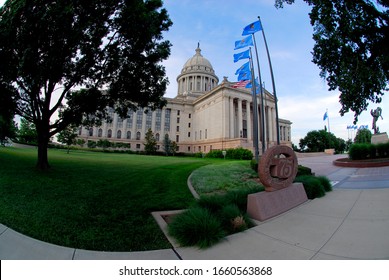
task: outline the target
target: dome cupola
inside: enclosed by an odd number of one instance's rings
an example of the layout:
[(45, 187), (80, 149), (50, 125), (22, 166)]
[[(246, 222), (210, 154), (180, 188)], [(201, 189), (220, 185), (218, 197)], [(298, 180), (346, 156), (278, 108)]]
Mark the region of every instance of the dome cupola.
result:
[(186, 95), (199, 96), (212, 89), (217, 86), (219, 80), (210, 62), (201, 53), (200, 45), (198, 44), (193, 57), (187, 60), (182, 69), (181, 74), (177, 77), (178, 89), (178, 96)]

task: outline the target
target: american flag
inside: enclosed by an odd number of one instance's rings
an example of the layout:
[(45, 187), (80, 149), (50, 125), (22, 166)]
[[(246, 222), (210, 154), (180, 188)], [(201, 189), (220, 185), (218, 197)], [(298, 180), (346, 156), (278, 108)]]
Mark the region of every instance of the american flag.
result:
[(243, 88), (251, 81), (247, 80), (243, 80), (245, 81), (240, 81), (233, 84), (232, 87), (235, 88)]

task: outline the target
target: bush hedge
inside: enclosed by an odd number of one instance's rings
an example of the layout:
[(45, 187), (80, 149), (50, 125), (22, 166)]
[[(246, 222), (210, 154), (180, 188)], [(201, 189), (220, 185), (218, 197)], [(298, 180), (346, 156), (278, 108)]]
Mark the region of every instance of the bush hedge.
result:
[(389, 142), (387, 143), (374, 144), (366, 143), (356, 143), (350, 146), (349, 153), (349, 158), (352, 160), (361, 160), (370, 159), (385, 158), (389, 157)]
[(326, 194), (325, 193), (332, 190), (332, 187), (330, 182), (327, 177), (322, 176), (314, 177), (316, 176), (308, 175), (303, 175), (295, 178), (294, 182), (301, 182), (303, 185), (308, 198), (308, 199), (312, 199), (322, 197)]
[[(250, 160), (253, 158), (253, 154), (250, 150), (239, 147), (240, 148), (236, 148), (226, 149), (226, 159), (231, 159), (246, 160)], [(221, 150), (215, 150), (208, 152), (205, 156), (205, 157), (210, 158), (224, 158), (223, 154)]]

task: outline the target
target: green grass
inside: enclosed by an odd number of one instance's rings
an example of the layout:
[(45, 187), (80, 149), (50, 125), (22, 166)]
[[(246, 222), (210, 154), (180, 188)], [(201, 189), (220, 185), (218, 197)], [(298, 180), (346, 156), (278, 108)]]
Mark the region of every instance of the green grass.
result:
[(65, 150), (49, 150), (49, 161), (52, 167), (49, 171), (43, 172), (34, 168), (36, 160), (36, 149), (0, 148), (0, 223), (34, 238), (59, 245), (82, 249), (112, 251), (132, 251), (162, 249), (171, 247), (149, 212), (179, 209), (187, 208), (194, 200), (186, 185), (187, 178), (192, 171), (200, 167), (214, 162), (214, 160), (170, 157), (160, 157), (120, 154), (113, 154), (73, 151), (68, 155)]
[(218, 164), (215, 164), (204, 166), (194, 171), (191, 177), (191, 182), (194, 188), (199, 195), (206, 194), (225, 193), (232, 190), (241, 189), (257, 188), (260, 185), (256, 179), (258, 178), (258, 174), (250, 168), (250, 161), (229, 161), (219, 160)]

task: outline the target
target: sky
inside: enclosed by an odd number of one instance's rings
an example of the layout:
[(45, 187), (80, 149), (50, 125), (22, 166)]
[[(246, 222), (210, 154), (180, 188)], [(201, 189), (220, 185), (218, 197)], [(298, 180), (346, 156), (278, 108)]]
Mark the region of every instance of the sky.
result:
[[(168, 60), (164, 62), (170, 83), (165, 96), (174, 97), (177, 93), (177, 84), (176, 79), (186, 61), (194, 55), (199, 41), (202, 55), (210, 61), (221, 83), (225, 75), (231, 83), (238, 80), (235, 72), (245, 61), (233, 62), (233, 54), (244, 50), (234, 50), (234, 42), (243, 38), (242, 33), (244, 27), (253, 22), (260, 16), (269, 49), (275, 80), (278, 103), (279, 117), (292, 121), (292, 142), (297, 146), (300, 139), (305, 137), (309, 131), (323, 129), (328, 122), (323, 120), (324, 113), (328, 110), (330, 131), (338, 137), (345, 139), (354, 138), (357, 130), (347, 129), (348, 125), (353, 125), (354, 113), (350, 112), (341, 117), (339, 113), (341, 108), (338, 91), (329, 91), (326, 82), (319, 76), (320, 70), (311, 60), (314, 42), (312, 38), (313, 28), (310, 24), (309, 14), (310, 8), (304, 1), (298, 0), (292, 5), (285, 5), (283, 9), (275, 9), (273, 0), (242, 0), (238, 1), (226, 0), (222, 1), (210, 0), (165, 0), (164, 4), (174, 25), (163, 36), (172, 43), (171, 54)], [(360, 115), (357, 126), (366, 125), (372, 130), (372, 117), (369, 111), (381, 106), (383, 119), (376, 122), (382, 132), (389, 130), (389, 111), (388, 96), (384, 96), (380, 105), (372, 104)], [(256, 33), (256, 39), (258, 48), (262, 79), (265, 83), (266, 90), (272, 91), (270, 72), (263, 40), (261, 33)]]
[[(234, 42), (243, 38), (241, 34), (244, 27), (253, 22), (260, 16), (267, 41), (271, 58), (275, 80), (278, 103), (279, 117), (292, 121), (292, 142), (297, 146), (300, 139), (305, 137), (309, 131), (323, 129), (328, 122), (323, 120), (324, 113), (328, 110), (330, 131), (337, 136), (346, 140), (355, 137), (356, 130), (346, 128), (353, 124), (354, 113), (350, 112), (340, 117), (339, 91), (329, 91), (325, 81), (319, 75), (320, 69), (312, 62), (312, 51), (314, 44), (312, 37), (313, 29), (310, 24), (309, 15), (310, 8), (304, 1), (298, 0), (292, 5), (287, 5), (282, 9), (275, 9), (273, 0), (241, 0), (237, 1), (227, 0), (222, 1), (212, 0), (165, 0), (164, 5), (173, 23), (169, 31), (163, 33), (164, 38), (170, 41), (172, 45), (170, 57), (163, 64), (170, 82), (165, 97), (173, 97), (177, 96), (177, 84), (176, 79), (186, 61), (194, 55), (198, 42), (202, 51), (202, 55), (210, 61), (221, 83), (225, 75), (231, 83), (238, 80), (234, 73), (245, 61), (233, 62), (233, 54), (243, 50), (234, 51)], [(381, 106), (383, 119), (377, 122), (381, 132), (389, 131), (389, 111), (388, 94), (385, 95), (381, 104), (370, 104), (367, 110), (360, 115), (357, 126), (366, 125), (372, 130), (372, 118), (369, 111)], [(260, 32), (256, 36), (261, 68), (262, 80), (268, 90), (272, 91), (270, 74), (263, 39)], [(0, 0), (0, 7), (6, 1)]]

